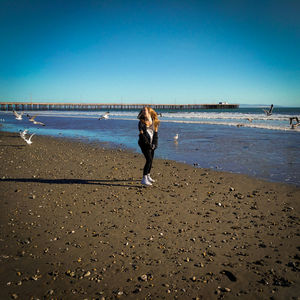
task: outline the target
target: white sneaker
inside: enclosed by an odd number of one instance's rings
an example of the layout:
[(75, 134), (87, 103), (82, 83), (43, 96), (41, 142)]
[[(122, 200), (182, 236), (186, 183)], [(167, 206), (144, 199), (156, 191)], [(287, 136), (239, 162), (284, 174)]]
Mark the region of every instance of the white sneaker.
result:
[(156, 181), (150, 177), (150, 173), (149, 175), (148, 173), (147, 178), (150, 183), (154, 183)]
[(141, 182), (141, 184), (149, 186), (153, 185), (152, 184), (148, 179), (149, 178), (145, 175), (144, 177), (143, 175), (143, 178)]

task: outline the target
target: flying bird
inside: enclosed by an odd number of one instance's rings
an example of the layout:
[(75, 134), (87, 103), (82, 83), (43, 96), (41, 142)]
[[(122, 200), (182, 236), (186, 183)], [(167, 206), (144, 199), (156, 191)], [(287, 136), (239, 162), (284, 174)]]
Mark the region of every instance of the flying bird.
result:
[(30, 145), (31, 143), (32, 145), (32, 141), (31, 140), (33, 135), (35, 135), (35, 133), (31, 134), (31, 135), (28, 139), (24, 136), (25, 137), (21, 136), (21, 137), (25, 142), (26, 140), (26, 143)]
[(25, 131), (20, 131), (22, 130), (19, 131), (20, 135), (22, 138), (26, 137), (27, 132), (28, 134), (28, 129), (23, 130)]
[(24, 112), (18, 113), (14, 110), (13, 111), (14, 115), (17, 121), (18, 120), (22, 120), (22, 115), (23, 117)]
[(45, 124), (41, 122), (35, 121), (35, 117), (36, 119), (37, 115), (31, 117), (31, 116), (27, 114), (27, 116), (29, 119), (29, 121), (36, 125), (40, 125), (45, 126)]
[(272, 114), (273, 109), (273, 105), (272, 103), (269, 110), (263, 109), (263, 110), (267, 116), (273, 115)]
[(107, 119), (109, 118), (109, 112), (106, 112), (104, 115), (100, 116), (98, 120)]

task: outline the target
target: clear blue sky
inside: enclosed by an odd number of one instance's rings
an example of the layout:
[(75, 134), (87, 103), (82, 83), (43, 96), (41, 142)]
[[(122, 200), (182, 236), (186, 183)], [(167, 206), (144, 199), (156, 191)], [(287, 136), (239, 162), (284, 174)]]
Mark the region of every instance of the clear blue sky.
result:
[(0, 101), (43, 101), (76, 102), (171, 103), (214, 103), (220, 101), (243, 104), (269, 104), (295, 106), (300, 106), (300, 0), (270, 0), (182, 1), (142, 1), (119, 1), (109, 0), (105, 1), (9, 0), (0, 0)]

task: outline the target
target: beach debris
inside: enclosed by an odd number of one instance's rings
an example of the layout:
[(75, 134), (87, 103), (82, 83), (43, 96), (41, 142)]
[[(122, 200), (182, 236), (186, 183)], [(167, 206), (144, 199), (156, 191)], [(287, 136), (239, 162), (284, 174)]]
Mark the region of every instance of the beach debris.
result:
[(234, 282), (238, 280), (237, 279), (235, 275), (231, 272), (227, 270), (224, 270), (219, 273), (223, 274), (227, 276), (229, 280)]
[(227, 293), (231, 291), (231, 289), (227, 287), (223, 288), (225, 287), (218, 286), (216, 292), (214, 293), (219, 294), (222, 292), (223, 293)]
[(42, 275), (36, 274), (30, 277), (30, 279), (34, 281), (36, 281), (42, 277)]
[(47, 295), (51, 295), (50, 296), (54, 294), (54, 290), (52, 289), (51, 289), (47, 291)]
[(52, 277), (53, 280), (56, 280), (59, 274), (59, 272), (55, 270), (53, 271), (48, 272), (48, 275)]
[(141, 275), (139, 279), (142, 281), (147, 281), (148, 280), (148, 276), (146, 274), (142, 274), (144, 275)]
[(243, 199), (245, 196), (244, 195), (240, 193), (236, 193), (235, 195), (234, 193), (234, 197), (239, 199)]
[(88, 270), (86, 273), (85, 272), (83, 276), (85, 277), (89, 277), (91, 274), (90, 270), (89, 272)]
[(122, 291), (118, 291), (117, 296), (119, 297), (123, 295), (125, 293)]
[(77, 274), (73, 271), (69, 270), (67, 270), (65, 274), (70, 277), (75, 277), (76, 275)]
[(269, 285), (269, 283), (266, 278), (262, 278), (262, 279), (258, 281), (260, 283), (264, 285)]
[(133, 291), (134, 294), (136, 294), (142, 291), (142, 289), (140, 285), (136, 285), (136, 287)]
[(290, 287), (293, 283), (293, 282), (283, 277), (277, 276), (275, 275), (273, 279), (273, 285), (278, 286), (286, 287)]

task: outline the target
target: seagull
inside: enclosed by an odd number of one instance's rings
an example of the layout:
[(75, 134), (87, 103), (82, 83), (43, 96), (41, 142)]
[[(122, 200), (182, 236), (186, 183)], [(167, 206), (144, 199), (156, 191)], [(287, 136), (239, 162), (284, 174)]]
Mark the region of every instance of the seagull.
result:
[(27, 132), (28, 134), (28, 129), (23, 130), (25, 131), (20, 131), (22, 130), (19, 131), (20, 135), (22, 138), (26, 137)]
[(25, 142), (26, 140), (26, 143), (30, 145), (31, 143), (32, 145), (32, 143), (31, 139), (34, 134), (35, 136), (35, 133), (31, 134), (31, 135), (27, 140), (25, 136), (23, 136), (25, 137), (21, 136), (24, 140)]
[(272, 114), (273, 109), (273, 105), (272, 103), (269, 110), (267, 110), (263, 109), (263, 110), (267, 116), (273, 115)]
[(23, 112), (19, 113), (21, 114), (17, 113), (14, 109), (13, 112), (15, 116), (16, 120), (22, 120), (22, 115), (25, 113)]
[(98, 120), (104, 119), (108, 119), (109, 117), (109, 112), (106, 112), (104, 115), (100, 116)]
[(32, 117), (31, 116), (27, 114), (27, 118), (28, 117), (30, 122), (33, 122), (33, 124), (38, 125), (46, 126), (45, 125), (45, 124), (41, 122), (35, 121), (35, 119), (37, 115), (36, 115)]
[(177, 141), (179, 137), (178, 132), (174, 137), (174, 141)]

